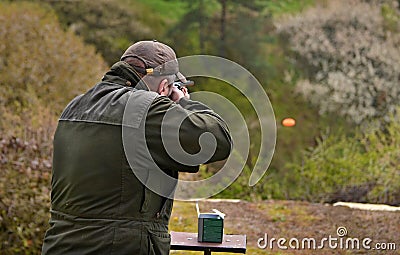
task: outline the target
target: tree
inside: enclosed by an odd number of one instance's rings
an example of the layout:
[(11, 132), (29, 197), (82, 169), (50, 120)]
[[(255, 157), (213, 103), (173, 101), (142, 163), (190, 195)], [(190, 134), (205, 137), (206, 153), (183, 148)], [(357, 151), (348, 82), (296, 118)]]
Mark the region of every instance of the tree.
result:
[(268, 34), (274, 30), (271, 18), (268, 14), (263, 13), (263, 5), (259, 3), (255, 0), (251, 1), (227, 0), (197, 0), (193, 1), (187, 1), (188, 11), (177, 24), (167, 32), (171, 37), (175, 47), (180, 55), (199, 53), (204, 54), (211, 54), (229, 58), (240, 63), (252, 71), (261, 74), (261, 69), (265, 68), (265, 60), (263, 59), (263, 43), (267, 40)]
[(225, 41), (226, 33), (225, 35), (226, 25), (226, 14), (227, 4), (227, 0), (219, 0), (219, 1), (221, 5), (220, 24), (220, 29), (219, 54), (221, 57), (225, 57)]
[[(226, 57), (225, 49), (226, 47), (226, 27), (230, 25), (228, 24), (227, 23), (227, 14), (228, 4), (230, 4), (234, 9), (239, 8), (244, 8), (248, 10), (255, 11), (259, 13), (262, 9), (264, 6), (257, 1), (255, 0), (248, 1), (234, 0), (218, 0), (221, 6), (220, 19), (220, 28), (219, 55), (222, 57)], [(241, 19), (246, 16), (237, 15), (235, 20), (241, 20)]]
[(184, 0), (185, 3), (188, 10), (179, 22), (168, 30), (165, 37), (174, 45), (174, 49), (178, 52), (178, 55), (195, 54), (207, 54), (209, 46), (207, 46), (209, 39), (206, 29), (214, 10), (215, 2), (212, 0)]
[(59, 16), (60, 22), (77, 34), (83, 37), (86, 43), (95, 45), (110, 66), (117, 61), (125, 49), (130, 46), (133, 42), (147, 38), (152, 35), (152, 31), (147, 25), (142, 23), (138, 18), (139, 14), (135, 12), (135, 9), (119, 1), (100, 0), (96, 1), (87, 0), (75, 1), (58, 1), (46, 0), (55, 10)]

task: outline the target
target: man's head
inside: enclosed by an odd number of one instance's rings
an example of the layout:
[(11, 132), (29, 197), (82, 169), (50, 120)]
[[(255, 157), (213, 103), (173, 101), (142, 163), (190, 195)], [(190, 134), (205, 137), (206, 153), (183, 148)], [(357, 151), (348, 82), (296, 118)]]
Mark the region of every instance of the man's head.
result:
[(170, 92), (170, 86), (172, 82), (178, 79), (182, 81), (187, 81), (179, 71), (179, 67), (174, 50), (168, 46), (155, 40), (152, 41), (139, 41), (129, 47), (121, 57), (121, 61), (124, 61), (128, 63), (143, 77), (145, 82), (151, 91), (157, 92), (163, 95), (168, 95)]

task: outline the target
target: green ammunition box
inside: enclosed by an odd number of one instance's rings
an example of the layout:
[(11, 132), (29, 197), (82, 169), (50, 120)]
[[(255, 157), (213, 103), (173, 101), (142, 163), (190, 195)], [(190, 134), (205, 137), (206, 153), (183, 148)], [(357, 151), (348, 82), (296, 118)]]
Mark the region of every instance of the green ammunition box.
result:
[(223, 229), (224, 221), (223, 217), (219, 214), (209, 213), (200, 213), (198, 216), (198, 241), (201, 242), (205, 242), (222, 243), (223, 235)]

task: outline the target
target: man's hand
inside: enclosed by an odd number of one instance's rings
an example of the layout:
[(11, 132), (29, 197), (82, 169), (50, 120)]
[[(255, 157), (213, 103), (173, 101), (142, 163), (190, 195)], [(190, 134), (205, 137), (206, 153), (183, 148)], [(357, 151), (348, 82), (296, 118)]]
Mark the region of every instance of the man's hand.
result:
[(188, 99), (190, 99), (190, 96), (186, 87), (182, 87), (182, 90), (181, 90), (174, 86), (171, 87), (172, 91), (169, 97), (170, 97), (171, 100), (175, 102), (179, 102), (180, 99), (184, 97)]

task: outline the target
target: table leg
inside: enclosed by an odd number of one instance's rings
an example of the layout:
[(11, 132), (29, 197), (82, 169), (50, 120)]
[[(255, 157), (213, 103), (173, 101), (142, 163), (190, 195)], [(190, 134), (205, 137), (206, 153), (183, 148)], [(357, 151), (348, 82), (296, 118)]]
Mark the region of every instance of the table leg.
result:
[(204, 255), (211, 255), (211, 249), (207, 249), (204, 251)]

